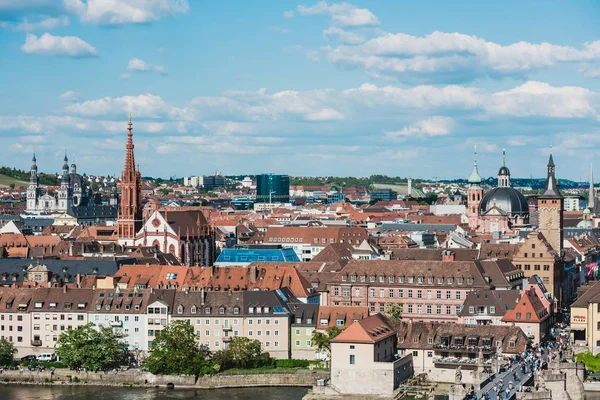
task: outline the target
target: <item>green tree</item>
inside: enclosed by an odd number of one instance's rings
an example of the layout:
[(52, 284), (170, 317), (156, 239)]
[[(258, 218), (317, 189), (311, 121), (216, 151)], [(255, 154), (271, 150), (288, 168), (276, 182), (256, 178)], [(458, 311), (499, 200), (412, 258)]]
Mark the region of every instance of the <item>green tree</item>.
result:
[(262, 348), (260, 341), (244, 337), (233, 337), (228, 348), (228, 354), (233, 366), (237, 368), (251, 368), (255, 366), (255, 361), (261, 356)]
[(117, 367), (126, 360), (126, 350), (121, 341), (125, 336), (124, 332), (112, 330), (112, 328), (102, 326), (96, 327), (92, 322), (74, 329), (70, 329), (61, 333), (58, 339), (56, 353), (65, 364), (72, 368), (78, 368), (85, 367), (93, 371), (105, 370)]
[(210, 359), (211, 355), (207, 347), (197, 343), (193, 327), (185, 321), (174, 321), (157, 334), (150, 348), (150, 354), (146, 360), (145, 365), (152, 374), (184, 374), (198, 376), (214, 372)]
[(332, 326), (327, 329), (325, 333), (314, 330), (311, 338), (313, 345), (315, 345), (320, 352), (325, 352), (329, 353), (331, 350), (331, 340), (340, 334), (343, 330), (336, 326)]
[(0, 366), (11, 366), (14, 360), (14, 356), (17, 352), (17, 350), (11, 342), (5, 339), (0, 339)]
[(395, 322), (399, 321), (402, 319), (402, 315), (403, 309), (401, 304), (392, 303), (388, 303), (386, 308), (386, 312), (385, 314), (390, 321)]

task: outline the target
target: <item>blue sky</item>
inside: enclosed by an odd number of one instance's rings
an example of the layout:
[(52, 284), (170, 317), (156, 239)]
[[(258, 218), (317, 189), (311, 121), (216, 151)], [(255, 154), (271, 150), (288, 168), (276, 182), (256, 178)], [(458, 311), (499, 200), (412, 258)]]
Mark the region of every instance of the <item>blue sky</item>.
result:
[(391, 175), (447, 178), (470, 176), (473, 146), (477, 143), (479, 168), (484, 176), (495, 175), (501, 163), (502, 147), (507, 149), (507, 163), (514, 177), (543, 176), (549, 151), (554, 152), (559, 178), (587, 179), (590, 165), (600, 148), (600, 3), (596, 2), (361, 1), (350, 2), (135, 0), (0, 0), (0, 145), (4, 148), (2, 164), (28, 169), (34, 148), (41, 171), (58, 172), (65, 149), (81, 171), (93, 174), (118, 174), (122, 169), (128, 112), (133, 112), (136, 156), (143, 174), (157, 176), (205, 174), (219, 170), (226, 174), (273, 172), (297, 175)]

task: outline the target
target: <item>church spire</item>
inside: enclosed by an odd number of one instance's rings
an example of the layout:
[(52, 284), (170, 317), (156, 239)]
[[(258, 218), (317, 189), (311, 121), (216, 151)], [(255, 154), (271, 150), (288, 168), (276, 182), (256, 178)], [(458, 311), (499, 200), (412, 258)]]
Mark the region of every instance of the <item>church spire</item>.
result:
[(468, 180), (468, 183), (474, 185), (478, 185), (481, 183), (482, 179), (479, 173), (478, 169), (476, 156), (477, 154), (477, 147), (475, 144), (474, 149), (474, 164), (473, 171), (471, 175)]
[(141, 185), (141, 175), (136, 166), (135, 162), (132, 126), (132, 117), (130, 112), (128, 121), (126, 151), (124, 168), (119, 186), (121, 191), (121, 200), (119, 205), (118, 218), (118, 224), (119, 243), (122, 245), (134, 245), (135, 234), (142, 228)]
[(30, 173), (30, 183), (34, 185), (37, 185), (38, 183), (37, 168), (35, 152), (34, 151), (32, 159), (32, 163)]
[(555, 176), (555, 166), (552, 154), (550, 154), (548, 163), (547, 168), (547, 179), (544, 191), (540, 198), (563, 198), (559, 191), (557, 182)]

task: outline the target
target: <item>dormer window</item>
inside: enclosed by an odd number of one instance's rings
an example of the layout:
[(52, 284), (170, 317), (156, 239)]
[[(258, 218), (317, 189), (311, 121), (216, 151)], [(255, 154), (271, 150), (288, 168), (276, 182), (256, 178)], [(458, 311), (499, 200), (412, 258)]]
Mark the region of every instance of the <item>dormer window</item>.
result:
[(192, 314), (196, 314), (196, 310), (197, 310), (196, 306), (192, 306), (190, 311), (191, 311)]
[(234, 307), (233, 310), (233, 312), (235, 315), (239, 314), (239, 309), (238, 307)]
[(248, 311), (250, 314), (254, 313), (254, 307), (249, 307)]
[(183, 312), (183, 306), (179, 305), (177, 310), (178, 312), (178, 314), (182, 314)]
[(128, 310), (126, 311), (130, 310), (130, 305), (128, 304), (125, 305), (125, 310)]
[(417, 279), (417, 283), (422, 284), (423, 282), (423, 277), (419, 276)]
[(211, 313), (211, 309), (210, 307), (206, 307), (205, 310), (205, 314), (209, 314)]
[(43, 302), (36, 302), (34, 305), (35, 308), (42, 308), (43, 304)]
[(265, 313), (269, 313), (269, 307), (264, 307), (263, 313), (264, 312)]
[(101, 310), (101, 304), (97, 304), (96, 306), (96, 310)]
[(261, 313), (262, 312), (262, 308), (260, 307), (256, 307), (256, 313)]
[(105, 306), (105, 310), (109, 311), (111, 307), (110, 304), (106, 304)]
[(225, 309), (224, 307), (220, 307), (219, 310), (219, 314), (223, 314), (225, 313)]

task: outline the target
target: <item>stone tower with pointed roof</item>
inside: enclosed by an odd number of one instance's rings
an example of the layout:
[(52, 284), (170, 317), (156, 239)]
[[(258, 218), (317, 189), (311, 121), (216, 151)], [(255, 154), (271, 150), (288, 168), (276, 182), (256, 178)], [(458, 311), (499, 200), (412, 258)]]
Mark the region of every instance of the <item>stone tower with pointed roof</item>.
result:
[(543, 193), (538, 199), (539, 230), (543, 235), (546, 240), (558, 254), (560, 256), (562, 252), (563, 240), (563, 205), (564, 199), (559, 190), (555, 175), (555, 166), (552, 154), (550, 154), (547, 169), (547, 178), (545, 187)]
[(126, 146), (126, 152), (124, 169), (122, 173), (120, 185), (121, 199), (118, 211), (118, 230), (119, 244), (131, 246), (134, 245), (135, 236), (142, 225), (141, 186), (141, 175), (135, 164), (131, 114), (130, 113), (128, 125), (128, 138)]
[(479, 205), (483, 196), (483, 191), (481, 184), (482, 179), (478, 171), (476, 156), (476, 146), (474, 149), (474, 164), (473, 171), (468, 180), (469, 186), (467, 192), (467, 205), (468, 223), (470, 228), (475, 229), (479, 226)]

